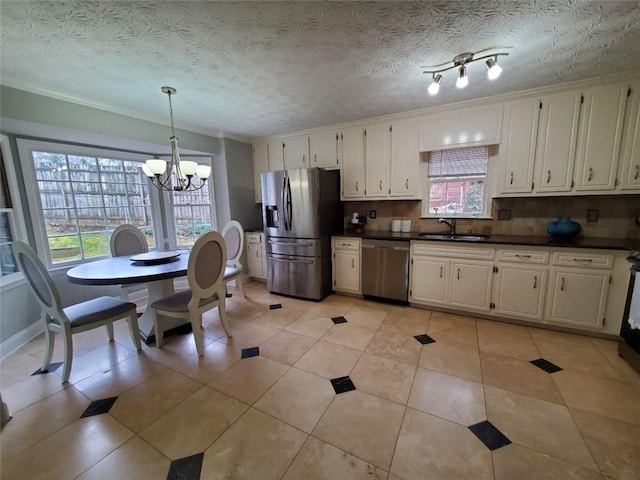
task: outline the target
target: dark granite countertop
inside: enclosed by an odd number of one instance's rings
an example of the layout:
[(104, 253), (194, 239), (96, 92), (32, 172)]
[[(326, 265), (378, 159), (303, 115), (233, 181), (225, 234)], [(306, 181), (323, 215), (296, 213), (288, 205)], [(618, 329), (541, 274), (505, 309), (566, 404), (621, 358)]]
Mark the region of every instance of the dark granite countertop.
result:
[(366, 231), (362, 234), (357, 234), (350, 230), (335, 233), (334, 236), (344, 236), (368, 239), (393, 240), (416, 240), (440, 242), (444, 241), (458, 243), (489, 244), (516, 245), (568, 248), (578, 248), (624, 250), (640, 250), (640, 240), (612, 238), (578, 237), (568, 241), (555, 241), (552, 237), (546, 236), (518, 235), (490, 235), (488, 239), (476, 240), (424, 239), (418, 236), (419, 232), (406, 233), (385, 231)]

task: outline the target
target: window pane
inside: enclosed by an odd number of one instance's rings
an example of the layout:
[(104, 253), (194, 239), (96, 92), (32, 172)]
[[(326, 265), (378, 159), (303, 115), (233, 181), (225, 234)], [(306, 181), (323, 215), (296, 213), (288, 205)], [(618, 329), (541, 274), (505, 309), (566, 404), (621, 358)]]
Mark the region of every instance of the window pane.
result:
[[(178, 193), (174, 192), (173, 195), (174, 216), (176, 227), (177, 245), (184, 247), (193, 245), (199, 236), (207, 232), (212, 230), (211, 205), (209, 186), (212, 180), (210, 177), (202, 188), (198, 190)], [(193, 181), (198, 188), (201, 184), (201, 181), (194, 177)]]
[(153, 226), (147, 180), (140, 175), (140, 163), (100, 157), (33, 152), (33, 157), (48, 241), (53, 263), (109, 255), (108, 235), (115, 227), (124, 223), (130, 223), (144, 229), (150, 248), (154, 248)]
[(481, 179), (472, 179), (450, 178), (437, 181), (432, 181), (430, 186), (429, 213), (448, 216), (463, 215), (480, 216), (483, 211), (483, 187), (484, 181)]
[(18, 271), (13, 254), (12, 247), (12, 243), (14, 239), (13, 216), (13, 211), (9, 209), (2, 209), (0, 212), (0, 276), (4, 276)]

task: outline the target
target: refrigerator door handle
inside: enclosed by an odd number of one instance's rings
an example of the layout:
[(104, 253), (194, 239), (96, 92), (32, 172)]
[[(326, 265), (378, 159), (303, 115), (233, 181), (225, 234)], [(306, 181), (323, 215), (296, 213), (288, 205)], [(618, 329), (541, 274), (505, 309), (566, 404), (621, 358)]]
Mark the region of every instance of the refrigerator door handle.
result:
[(286, 206), (286, 192), (287, 176), (283, 177), (283, 182), (281, 191), (281, 195), (283, 211), (283, 219), (285, 230), (288, 231), (287, 211)]
[(298, 243), (300, 242), (283, 242), (271, 240), (269, 240), (269, 243), (275, 245), (296, 246), (313, 246), (313, 242)]
[(292, 200), (291, 202), (292, 197), (291, 190), (290, 181), (289, 177), (286, 178), (287, 184), (287, 213), (288, 227), (288, 231), (292, 231)]

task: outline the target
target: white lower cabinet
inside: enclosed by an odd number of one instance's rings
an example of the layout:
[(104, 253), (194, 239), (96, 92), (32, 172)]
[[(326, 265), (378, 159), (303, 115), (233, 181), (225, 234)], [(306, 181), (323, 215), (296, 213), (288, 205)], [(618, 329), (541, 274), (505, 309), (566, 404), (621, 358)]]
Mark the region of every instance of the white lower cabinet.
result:
[(264, 239), (264, 234), (261, 232), (256, 233), (252, 232), (250, 233), (246, 233), (245, 240), (247, 252), (247, 263), (249, 275), (254, 278), (262, 279), (266, 279), (267, 274), (266, 259), (266, 251)]
[(554, 249), (549, 247), (481, 246), (455, 244), (445, 242), (411, 241), (410, 293), (409, 298), (410, 303), (468, 312), (480, 312), (491, 317), (529, 321), (545, 325), (595, 331), (616, 335), (620, 330), (629, 278), (628, 265), (625, 259), (628, 253), (624, 251)]
[(361, 240), (358, 238), (344, 237), (332, 237), (332, 255), (333, 263), (332, 267), (333, 277), (333, 287), (335, 291), (358, 294), (361, 294), (361, 270), (360, 266), (361, 252)]
[[(494, 249), (476, 249), (445, 244), (441, 247), (426, 243), (414, 242), (412, 246), (412, 254), (410, 280), (410, 302), (434, 304), (474, 310), (488, 311), (490, 307), (490, 300), (493, 262), (477, 261), (473, 258), (493, 260)], [(459, 261), (455, 258), (466, 258)]]

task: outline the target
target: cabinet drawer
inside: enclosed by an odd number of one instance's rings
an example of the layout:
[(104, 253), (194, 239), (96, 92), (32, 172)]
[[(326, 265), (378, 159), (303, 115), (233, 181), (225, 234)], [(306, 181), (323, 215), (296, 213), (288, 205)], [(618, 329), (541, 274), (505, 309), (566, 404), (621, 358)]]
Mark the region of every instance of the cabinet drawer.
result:
[(613, 262), (613, 255), (575, 252), (554, 252), (553, 257), (553, 264), (556, 265), (568, 266), (586, 268), (593, 268), (608, 269), (612, 268)]
[(246, 239), (247, 243), (262, 243), (262, 234), (258, 233), (247, 233), (246, 235)]
[(493, 260), (495, 255), (495, 250), (490, 248), (481, 248), (467, 247), (452, 245), (433, 246), (433, 242), (416, 242), (412, 244), (412, 255), (424, 255), (474, 259), (489, 260)]
[(360, 250), (360, 246), (361, 242), (360, 239), (354, 238), (334, 238), (334, 249), (351, 250)]
[(547, 264), (549, 259), (549, 253), (541, 251), (519, 250), (498, 250), (498, 261), (533, 264)]

